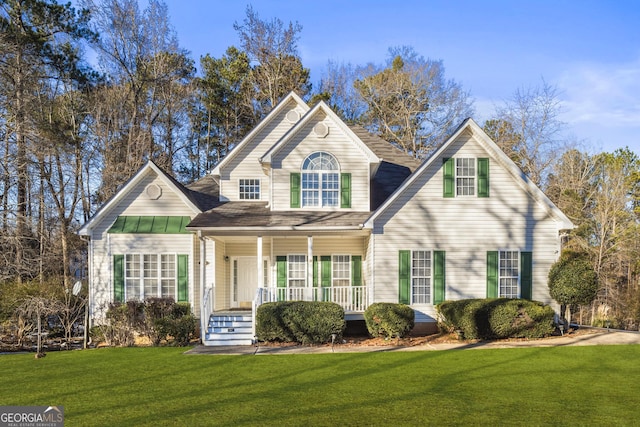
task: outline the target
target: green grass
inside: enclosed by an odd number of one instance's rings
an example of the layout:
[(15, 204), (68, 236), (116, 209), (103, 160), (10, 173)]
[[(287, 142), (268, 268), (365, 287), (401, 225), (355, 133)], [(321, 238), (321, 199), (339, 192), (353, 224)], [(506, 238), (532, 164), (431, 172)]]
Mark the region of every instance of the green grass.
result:
[(181, 348), (120, 348), (48, 353), (46, 358), (37, 360), (31, 355), (0, 355), (0, 405), (64, 405), (66, 426), (128, 425), (231, 426), (254, 425), (528, 425), (637, 425), (640, 390), (640, 346), (609, 346), (366, 353), (344, 354), (228, 356), (184, 355)]

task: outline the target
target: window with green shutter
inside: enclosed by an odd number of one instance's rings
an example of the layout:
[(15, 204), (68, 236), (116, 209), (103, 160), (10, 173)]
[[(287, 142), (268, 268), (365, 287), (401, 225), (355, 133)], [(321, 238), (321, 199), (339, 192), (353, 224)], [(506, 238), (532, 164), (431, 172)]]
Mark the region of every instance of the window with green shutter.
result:
[(443, 197), (448, 198), (476, 196), (480, 198), (485, 198), (489, 197), (490, 188), (489, 171), (489, 167), (490, 163), (488, 158), (445, 158), (443, 161)]
[(525, 252), (503, 250), (499, 251), (491, 251), (487, 252), (487, 298), (519, 298), (532, 299), (532, 252)]

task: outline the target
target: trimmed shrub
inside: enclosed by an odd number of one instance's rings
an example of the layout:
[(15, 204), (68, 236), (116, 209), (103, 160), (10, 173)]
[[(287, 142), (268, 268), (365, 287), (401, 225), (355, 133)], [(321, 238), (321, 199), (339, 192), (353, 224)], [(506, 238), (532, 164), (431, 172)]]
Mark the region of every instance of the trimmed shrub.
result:
[(413, 328), (415, 324), (415, 312), (408, 305), (391, 303), (374, 303), (365, 310), (364, 317), (368, 332), (373, 337), (382, 337), (386, 338), (399, 337), (405, 337)]
[(555, 330), (554, 319), (555, 314), (552, 308), (539, 302), (522, 299), (515, 299), (500, 298), (496, 299), (469, 299), (454, 301), (446, 301), (438, 305), (437, 309), (440, 316), (440, 328), (452, 332), (456, 331), (466, 339), (492, 339), (515, 338), (539, 338), (550, 335)]
[(344, 311), (341, 306), (335, 303), (325, 302), (293, 301), (289, 302), (282, 302), (266, 303), (258, 307), (256, 315), (256, 334), (259, 341), (299, 342), (303, 344), (316, 343), (325, 343), (331, 341), (333, 333), (337, 338), (341, 338), (346, 325), (344, 318)]

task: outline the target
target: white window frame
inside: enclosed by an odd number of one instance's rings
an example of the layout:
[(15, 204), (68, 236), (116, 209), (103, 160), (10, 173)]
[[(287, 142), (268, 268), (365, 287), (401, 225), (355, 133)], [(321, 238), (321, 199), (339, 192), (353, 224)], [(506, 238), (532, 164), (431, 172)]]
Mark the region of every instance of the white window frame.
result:
[[(412, 305), (431, 304), (433, 299), (433, 251), (431, 250), (419, 249), (411, 250), (410, 299)], [(429, 258), (416, 259), (416, 254), (426, 254)], [(425, 266), (417, 266), (416, 261), (425, 261), (429, 264)], [(415, 290), (419, 288), (425, 289), (427, 290), (420, 295)], [(419, 286), (419, 280), (426, 281), (426, 286), (423, 284)], [(423, 298), (418, 299), (419, 295)]]
[[(334, 208), (340, 207), (340, 166), (336, 158), (330, 153), (323, 151), (318, 151), (307, 156), (303, 162), (301, 169), (301, 204), (302, 208), (309, 207)], [(324, 168), (325, 164), (331, 166), (330, 168)]]
[[(331, 287), (340, 286), (352, 286), (351, 278), (352, 280), (351, 263), (351, 255), (347, 254), (335, 254), (331, 256)], [(336, 266), (342, 265), (342, 269), (336, 270)], [(346, 258), (346, 261), (344, 259), (340, 260), (339, 257), (340, 258)], [(346, 277), (343, 276), (346, 272)], [(346, 263), (346, 270), (344, 267)], [(321, 272), (318, 273), (321, 275)]]
[[(124, 266), (124, 300), (144, 300), (148, 298), (160, 297), (164, 298), (169, 297), (176, 299), (178, 283), (177, 262), (177, 253), (127, 253), (123, 255), (125, 259)], [(148, 295), (147, 286), (149, 280), (154, 280), (156, 292), (152, 295)], [(164, 293), (165, 284), (170, 281), (171, 282), (172, 294)], [(167, 257), (171, 257), (173, 269), (165, 269)], [(154, 258), (155, 268), (151, 269), (147, 268), (148, 264), (152, 263)], [(137, 289), (136, 295), (131, 295), (133, 289)], [(133, 272), (137, 274), (131, 274)]]
[[(307, 254), (287, 254), (287, 288), (295, 287), (295, 288), (307, 286)], [(292, 277), (292, 273), (296, 273), (296, 277)], [(298, 268), (293, 269), (294, 266)]]
[[(520, 276), (521, 272), (520, 259), (520, 250), (515, 250), (504, 249), (498, 251), (498, 298), (520, 298)], [(515, 287), (515, 294), (512, 292)], [(510, 258), (506, 258), (508, 254)], [(507, 293), (507, 289), (511, 290)]]
[(476, 158), (470, 157), (462, 157), (458, 158), (455, 158), (455, 193), (456, 197), (476, 197), (476, 183), (477, 165)]
[(238, 190), (239, 200), (261, 200), (261, 183), (260, 179), (252, 178), (240, 178), (238, 182)]

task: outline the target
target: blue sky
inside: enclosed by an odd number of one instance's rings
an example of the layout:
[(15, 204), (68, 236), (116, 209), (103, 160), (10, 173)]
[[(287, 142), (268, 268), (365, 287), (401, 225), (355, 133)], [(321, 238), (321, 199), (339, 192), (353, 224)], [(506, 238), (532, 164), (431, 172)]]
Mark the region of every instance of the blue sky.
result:
[[(298, 45), (303, 64), (311, 70), (313, 83), (318, 83), (328, 60), (350, 62), (355, 65), (384, 62), (390, 46), (410, 45), (424, 57), (443, 60), (447, 77), (461, 83), (475, 101), (475, 118), (481, 125), (502, 102), (511, 97), (516, 90), (540, 85), (543, 80), (559, 89), (563, 110), (561, 118), (567, 125), (567, 133), (584, 143), (583, 148), (590, 152), (610, 151), (626, 145), (640, 155), (640, 0), (448, 1), (444, 0), (354, 1), (263, 0), (251, 3), (262, 19), (279, 18), (285, 22), (298, 21), (303, 27)], [(232, 24), (244, 20), (247, 2), (232, 0), (165, 0), (181, 46), (190, 51), (196, 62), (205, 53), (219, 58), (228, 46), (240, 43)]]

